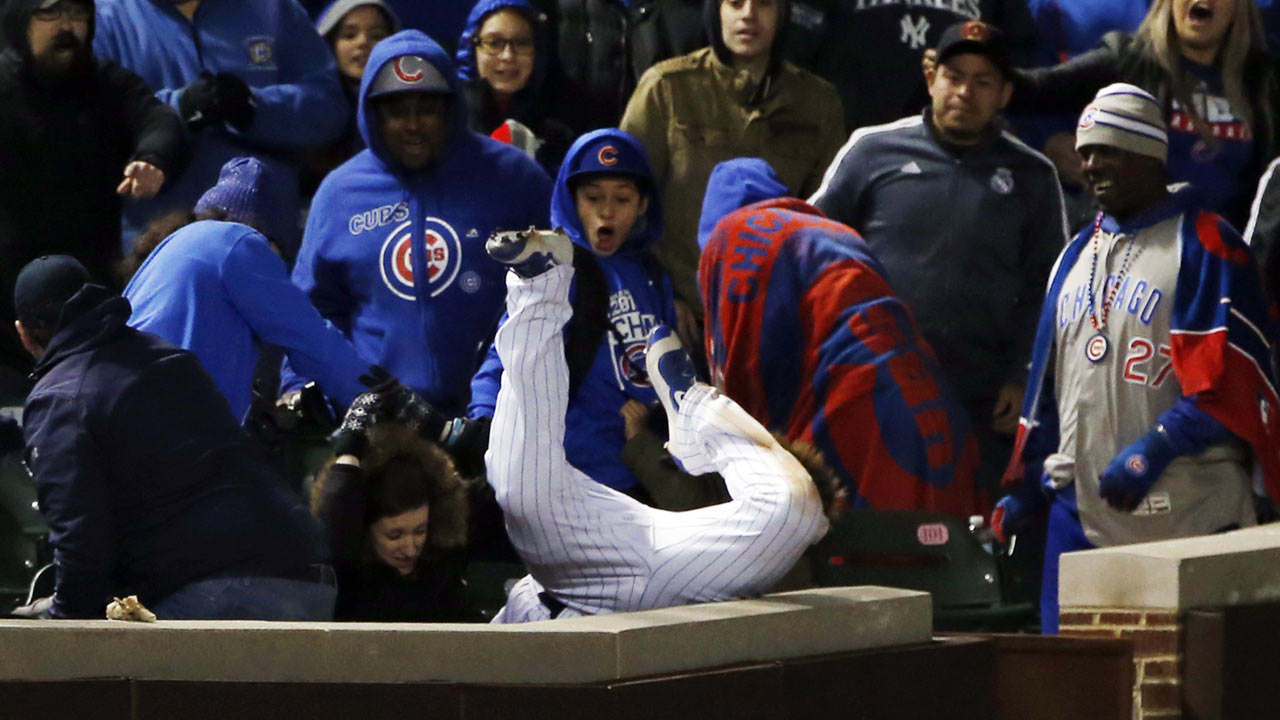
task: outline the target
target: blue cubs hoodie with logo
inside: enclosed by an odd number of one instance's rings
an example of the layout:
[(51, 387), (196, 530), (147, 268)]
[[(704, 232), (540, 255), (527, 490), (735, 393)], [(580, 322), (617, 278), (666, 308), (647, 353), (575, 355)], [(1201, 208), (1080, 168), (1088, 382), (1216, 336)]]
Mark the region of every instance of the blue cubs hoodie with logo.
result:
[(169, 0), (97, 0), (94, 54), (109, 58), (138, 74), (163, 102), (178, 110), (182, 91), (204, 72), (236, 74), (252, 90), (255, 113), (251, 124), (243, 133), (228, 125), (208, 126), (193, 134), (189, 165), (180, 175), (168, 178), (164, 190), (154, 199), (126, 204), (126, 246), (156, 212), (191, 208), (202, 193), (216, 182), (221, 166), (232, 157), (252, 155), (278, 166), (287, 181), (296, 184), (292, 155), (295, 150), (327, 144), (340, 136), (347, 118), (347, 104), (337, 79), (336, 63), (305, 11), (292, 0), (203, 0), (190, 21)]
[[(676, 322), (671, 281), (649, 253), (664, 231), (660, 196), (653, 191), (651, 166), (643, 146), (632, 136), (618, 129), (603, 129), (584, 134), (571, 146), (559, 172), (551, 202), (551, 223), (569, 235), (575, 245), (590, 251), (591, 247), (576, 208), (570, 177), (596, 172), (624, 174), (638, 179), (650, 202), (644, 215), (638, 218), (624, 244), (611, 257), (593, 255), (602, 272), (608, 294), (607, 318), (609, 326), (584, 378), (570, 399), (566, 416), (565, 450), (570, 464), (602, 484), (624, 492), (638, 485), (636, 479), (622, 461), (621, 452), (626, 440), (620, 407), (631, 398), (650, 404), (658, 399), (643, 368), (647, 334), (658, 322), (674, 327)], [(490, 348), (483, 366), (472, 381), (472, 400), (468, 412), (472, 418), (493, 415), (503, 369), (495, 348)], [(581, 281), (581, 268), (574, 289), (575, 296)]]
[[(545, 225), (551, 186), (546, 173), (518, 149), (467, 130), (465, 101), (449, 57), (439, 45), (418, 30), (405, 30), (379, 42), (372, 50), (358, 96), (357, 124), (368, 147), (329, 174), (316, 192), (293, 274), (293, 282), (304, 290), (320, 312), (350, 338), (358, 354), (386, 368), (443, 412), (458, 415), (466, 409), (469, 395), (468, 386), (504, 306), (506, 267), (486, 256), (484, 244), (491, 232)], [(376, 111), (367, 96), (372, 80), (384, 65), (403, 55), (421, 56), (447, 78), (453, 91), (442, 154), (423, 170), (410, 172), (395, 162), (380, 136)], [(306, 380), (287, 362), (282, 383), (285, 391), (299, 388)]]

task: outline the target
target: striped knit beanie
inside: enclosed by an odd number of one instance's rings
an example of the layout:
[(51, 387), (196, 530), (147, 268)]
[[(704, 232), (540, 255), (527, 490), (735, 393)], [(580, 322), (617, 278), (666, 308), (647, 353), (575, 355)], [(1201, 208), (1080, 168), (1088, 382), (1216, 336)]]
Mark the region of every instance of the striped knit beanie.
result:
[(1168, 139), (1161, 105), (1154, 96), (1139, 87), (1124, 83), (1115, 83), (1102, 88), (1080, 116), (1076, 136), (1076, 150), (1088, 145), (1105, 145), (1156, 158), (1163, 163), (1167, 160)]

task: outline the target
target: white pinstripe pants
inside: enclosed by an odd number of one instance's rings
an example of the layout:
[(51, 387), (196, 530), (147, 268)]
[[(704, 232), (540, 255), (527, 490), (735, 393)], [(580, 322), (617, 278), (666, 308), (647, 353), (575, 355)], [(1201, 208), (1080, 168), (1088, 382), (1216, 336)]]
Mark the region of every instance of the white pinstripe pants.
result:
[(656, 510), (596, 482), (568, 463), (563, 446), (569, 380), (561, 331), (572, 312), (568, 297), (574, 269), (558, 266), (530, 280), (508, 273), (508, 318), (495, 339), (504, 370), (487, 455), (488, 478), (505, 513), (508, 534), (532, 575), (516, 585), (495, 622), (514, 622), (549, 618), (550, 612), (537, 596), (545, 587), (566, 607), (561, 616), (627, 611), (750, 596), (760, 593), (786, 573), (807, 546), (825, 534), (827, 526), (814, 485), (802, 467), (746, 412), (708, 386), (696, 386), (687, 395), (672, 428), (671, 450), (692, 473), (720, 471), (733, 499), (721, 505), (678, 513)]

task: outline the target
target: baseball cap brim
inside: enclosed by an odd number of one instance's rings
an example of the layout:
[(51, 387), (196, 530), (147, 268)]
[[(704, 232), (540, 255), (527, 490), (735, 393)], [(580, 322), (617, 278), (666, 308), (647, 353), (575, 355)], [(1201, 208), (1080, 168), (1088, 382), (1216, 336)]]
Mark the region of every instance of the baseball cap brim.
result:
[(454, 89), (439, 70), (423, 57), (416, 55), (403, 55), (392, 59), (381, 67), (369, 87), (367, 95), (370, 99), (398, 93), (413, 92), (452, 94)]

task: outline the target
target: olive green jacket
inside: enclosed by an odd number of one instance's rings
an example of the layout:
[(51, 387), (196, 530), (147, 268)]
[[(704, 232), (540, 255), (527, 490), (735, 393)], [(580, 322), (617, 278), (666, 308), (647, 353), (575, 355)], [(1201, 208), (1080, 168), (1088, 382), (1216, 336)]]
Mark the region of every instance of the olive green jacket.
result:
[(760, 157), (771, 164), (792, 194), (804, 198), (816, 191), (827, 168), (846, 137), (840, 96), (830, 83), (789, 63), (782, 63), (765, 98), (753, 106), (748, 102), (759, 86), (751, 82), (747, 72), (727, 67), (709, 47), (656, 64), (643, 75), (622, 117), (621, 128), (641, 141), (650, 155), (665, 212), (666, 233), (653, 251), (673, 278), (676, 295), (701, 315), (701, 303), (696, 280), (699, 252), (697, 229), (707, 180), (715, 164), (737, 157)]

